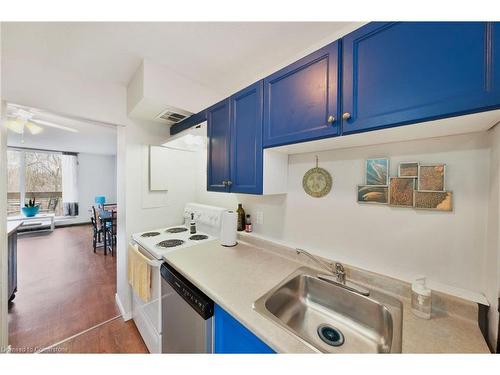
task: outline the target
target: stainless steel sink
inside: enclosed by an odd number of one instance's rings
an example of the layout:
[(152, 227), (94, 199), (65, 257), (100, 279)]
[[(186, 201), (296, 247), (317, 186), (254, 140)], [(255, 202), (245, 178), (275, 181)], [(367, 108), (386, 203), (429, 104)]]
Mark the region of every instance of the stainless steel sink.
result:
[(327, 353), (401, 353), (402, 313), (402, 303), (395, 298), (371, 289), (369, 298), (317, 278), (318, 271), (303, 266), (289, 276), (278, 285), (255, 302), (253, 309), (280, 325), (316, 351)]

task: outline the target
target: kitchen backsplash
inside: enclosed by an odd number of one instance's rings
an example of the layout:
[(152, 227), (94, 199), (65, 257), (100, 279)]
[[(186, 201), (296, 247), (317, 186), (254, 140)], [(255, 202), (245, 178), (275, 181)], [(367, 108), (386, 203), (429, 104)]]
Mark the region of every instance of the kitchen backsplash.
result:
[[(409, 281), (417, 274), (423, 274), (436, 282), (476, 292), (484, 290), (482, 275), (486, 250), (490, 173), (490, 147), (488, 133), (471, 134), (389, 144), (328, 151), (318, 153), (322, 167), (331, 173), (333, 181), (332, 191), (324, 198), (314, 198), (307, 195), (302, 188), (303, 175), (314, 163), (316, 154), (290, 155), (289, 160), (288, 193), (284, 195), (260, 196), (206, 192), (206, 154), (199, 153), (196, 197), (199, 202), (233, 208), (241, 201), (246, 212), (252, 214), (255, 234), (307, 249), (319, 255), (345, 262), (352, 265)], [(453, 187), (455, 204), (453, 213), (419, 211), (388, 207), (382, 210), (377, 205), (361, 205), (356, 202), (356, 185), (364, 179), (365, 159), (375, 157), (387, 157), (391, 159), (390, 174), (397, 175), (397, 167), (400, 162), (417, 160), (423, 163), (445, 163), (448, 168), (446, 179), (448, 185)], [(263, 224), (255, 220), (258, 211), (263, 214)]]

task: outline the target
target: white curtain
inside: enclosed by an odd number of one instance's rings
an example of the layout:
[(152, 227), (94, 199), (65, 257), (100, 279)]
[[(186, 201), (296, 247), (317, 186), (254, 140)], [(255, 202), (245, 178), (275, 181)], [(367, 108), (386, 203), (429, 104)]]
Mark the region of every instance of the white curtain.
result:
[(76, 154), (62, 154), (62, 195), (64, 216), (78, 216), (78, 192), (77, 175), (78, 159)]

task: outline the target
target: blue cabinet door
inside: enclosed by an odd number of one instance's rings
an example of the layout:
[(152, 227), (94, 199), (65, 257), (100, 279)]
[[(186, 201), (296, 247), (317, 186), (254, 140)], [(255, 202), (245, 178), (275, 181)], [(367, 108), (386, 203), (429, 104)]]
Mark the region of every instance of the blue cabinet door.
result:
[(361, 28), (343, 38), (342, 106), (343, 118), (342, 127), (345, 134), (400, 125), (492, 109), (500, 106), (500, 72), (499, 59), (500, 32), (498, 24), (481, 22), (404, 22), (386, 23), (374, 22)]
[(207, 190), (221, 192), (228, 191), (228, 187), (227, 182), (230, 178), (230, 161), (229, 157), (230, 143), (230, 123), (229, 100), (227, 99), (216, 104), (207, 110), (207, 133), (208, 137), (207, 158)]
[(339, 78), (339, 57), (340, 43), (337, 41), (325, 47), (284, 68), (264, 79), (264, 131), (263, 140), (265, 147), (275, 146), (338, 135), (340, 127), (338, 118)]
[(242, 325), (235, 319), (218, 305), (216, 305), (214, 312), (215, 319), (214, 338), (214, 352), (220, 354), (262, 354), (275, 353), (272, 349), (264, 343), (256, 336)]
[(262, 101), (262, 81), (261, 81), (231, 96), (230, 101), (231, 125), (231, 179), (230, 191), (237, 193), (262, 194), (263, 153), (262, 144), (262, 116), (263, 112)]

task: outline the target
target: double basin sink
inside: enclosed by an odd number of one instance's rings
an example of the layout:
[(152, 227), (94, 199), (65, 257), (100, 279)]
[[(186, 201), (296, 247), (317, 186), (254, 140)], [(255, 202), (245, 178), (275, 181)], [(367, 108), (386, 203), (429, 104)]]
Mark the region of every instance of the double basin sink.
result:
[(254, 303), (254, 309), (267, 318), (278, 324), (315, 351), (326, 353), (400, 353), (402, 348), (402, 304), (398, 299), (372, 289), (367, 297), (336, 284), (318, 278), (318, 271), (307, 267), (301, 267)]

